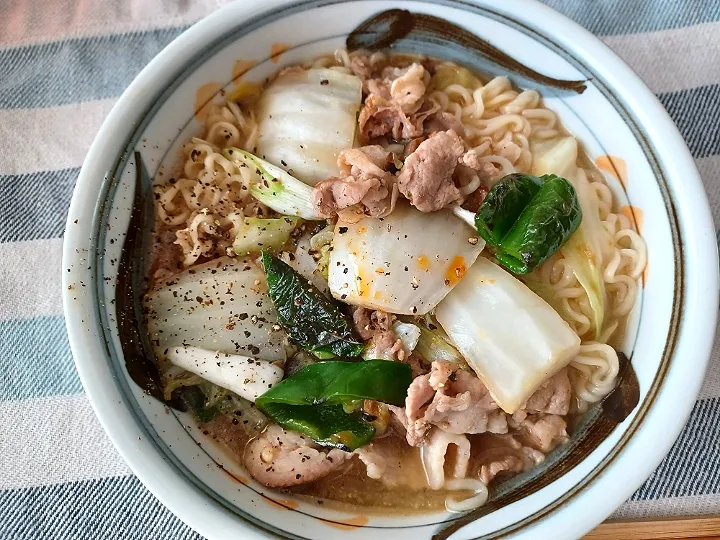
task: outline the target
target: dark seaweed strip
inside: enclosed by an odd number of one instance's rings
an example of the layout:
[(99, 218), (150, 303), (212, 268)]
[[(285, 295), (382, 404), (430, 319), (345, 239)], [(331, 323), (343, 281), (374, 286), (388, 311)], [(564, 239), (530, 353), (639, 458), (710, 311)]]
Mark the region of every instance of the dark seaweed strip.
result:
[(118, 328), (123, 355), (127, 371), (132, 379), (143, 391), (159, 400), (164, 402), (160, 376), (148, 343), (147, 333), (142, 322), (144, 320), (140, 306), (138, 292), (143, 290), (144, 264), (148, 235), (152, 228), (151, 224), (154, 217), (153, 199), (149, 195), (151, 183), (139, 152), (135, 152), (136, 179), (134, 196), (130, 220), (120, 259), (115, 294), (115, 304)]

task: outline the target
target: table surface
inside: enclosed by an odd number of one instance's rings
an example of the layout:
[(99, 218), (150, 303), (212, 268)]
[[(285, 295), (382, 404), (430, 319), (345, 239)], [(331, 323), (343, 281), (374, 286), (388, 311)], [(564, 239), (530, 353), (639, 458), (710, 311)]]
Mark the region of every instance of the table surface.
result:
[(720, 517), (683, 517), (659, 520), (644, 520), (607, 522), (598, 527), (584, 538), (584, 540), (635, 540), (688, 539), (720, 540)]
[[(0, 0), (0, 217), (0, 538), (35, 539), (173, 539), (199, 538), (149, 494), (116, 453), (93, 414), (74, 369), (65, 331), (60, 296), (62, 233), (72, 189), (87, 150), (104, 117), (138, 71), (186, 27), (223, 4), (225, 0)], [(601, 37), (645, 80), (679, 126), (700, 169), (717, 223), (720, 198), (720, 0), (546, 0), (551, 5)], [(717, 351), (688, 424), (670, 454), (644, 485), (612, 517), (615, 521), (720, 514), (720, 362)], [(720, 534), (716, 520), (678, 521), (603, 525), (590, 538), (658, 538), (674, 532)]]

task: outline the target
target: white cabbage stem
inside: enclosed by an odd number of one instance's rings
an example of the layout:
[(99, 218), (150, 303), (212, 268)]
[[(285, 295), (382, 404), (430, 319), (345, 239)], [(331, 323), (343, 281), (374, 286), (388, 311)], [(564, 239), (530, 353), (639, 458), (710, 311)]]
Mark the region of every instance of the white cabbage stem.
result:
[(309, 242), (311, 249), (315, 250), (319, 250), (323, 246), (331, 243), (334, 235), (333, 229), (334, 228), (330, 225), (321, 230), (310, 238)]
[(208, 381), (233, 392), (252, 402), (274, 385), (281, 381), (284, 373), (283, 369), (273, 363), (245, 356), (221, 353), (195, 347), (175, 347), (168, 349), (166, 355), (167, 359), (173, 364), (199, 376)]
[(604, 325), (607, 297), (602, 272), (603, 266), (614, 249), (614, 240), (600, 219), (597, 193), (592, 187), (586, 176), (585, 171), (577, 166), (578, 146), (575, 137), (570, 136), (555, 140), (539, 142), (532, 145), (533, 161), (533, 175), (555, 174), (565, 178), (573, 184), (582, 210), (582, 222), (576, 231), (561, 248), (562, 255), (587, 294), (590, 303), (592, 314), (591, 325), (595, 338), (598, 339)]
[(399, 202), (395, 210), (383, 219), (365, 218), (355, 223), (339, 221), (336, 225), (328, 273), (329, 286), (334, 297), (346, 303), (397, 314), (422, 315), (434, 308), (463, 278), (467, 269), (475, 262), (484, 244), (447, 210), (424, 214), (407, 204)]
[(580, 338), (555, 310), (519, 280), (484, 257), (480, 257), (460, 283), (436, 308), (436, 319), (475, 372), (489, 390), (493, 398), (504, 411), (511, 414), (519, 409), (544, 381), (570, 362), (579, 352)]
[(276, 312), (272, 301), (266, 292), (266, 279), (264, 273), (251, 258), (234, 258), (224, 257), (192, 268), (163, 281), (159, 287), (149, 292), (144, 299), (149, 337), (158, 355), (162, 356), (165, 350), (172, 347), (191, 346), (233, 354), (247, 354), (269, 361), (284, 361), (292, 349), (287, 342), (287, 335), (277, 323)]
[(417, 346), (421, 335), (421, 331), (419, 327), (413, 324), (396, 321), (393, 325), (393, 330), (397, 336), (401, 341), (406, 352), (410, 353), (414, 351)]
[(257, 181), (250, 186), (250, 193), (256, 199), (277, 212), (286, 216), (294, 216), (309, 220), (325, 220), (317, 212), (316, 208), (312, 201), (313, 189), (281, 168), (250, 153), (237, 148), (226, 149), (223, 153), (239, 167), (248, 167), (255, 175)]

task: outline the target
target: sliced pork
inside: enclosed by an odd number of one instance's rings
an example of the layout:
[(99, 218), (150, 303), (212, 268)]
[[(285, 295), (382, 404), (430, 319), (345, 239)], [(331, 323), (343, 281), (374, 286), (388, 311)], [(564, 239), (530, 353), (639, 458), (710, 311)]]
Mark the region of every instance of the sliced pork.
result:
[(413, 153), (409, 155), (405, 161), (398, 178), (398, 186), (402, 194), (409, 199), (411, 203), (422, 212), (431, 212), (439, 210), (462, 199), (462, 195), (455, 184), (453, 178), (459, 160), (465, 151), (463, 141), (455, 131), (450, 130), (439, 132), (421, 143)]
[(320, 479), (341, 466), (351, 454), (335, 448), (327, 452), (322, 450), (310, 440), (296, 432), (286, 430), (275, 424), (271, 424), (261, 435), (249, 443), (245, 451), (244, 464), (250, 475), (260, 483), (268, 487), (287, 487), (310, 482)]
[(544, 413), (563, 416), (568, 414), (571, 402), (572, 390), (567, 368), (563, 368), (551, 378), (544, 382), (528, 400), (523, 408), (530, 413)]
[(430, 429), (435, 426), (448, 433), (456, 434), (495, 433), (507, 433), (508, 427), (506, 415), (493, 400), (487, 389), (475, 375), (468, 371), (459, 368), (457, 364), (445, 361), (435, 361), (432, 365), (430, 374), (416, 377), (409, 388), (404, 409), (395, 409), (396, 415), (404, 414), (405, 419), (401, 419), (407, 430), (406, 439), (411, 446), (419, 446), (423, 444)]
[(338, 168), (342, 176), (378, 176), (382, 175), (387, 167), (392, 161), (392, 154), (379, 145), (371, 145), (358, 148), (352, 148), (341, 152), (338, 157)]
[(313, 202), (322, 216), (330, 217), (340, 210), (361, 204), (364, 215), (375, 217), (382, 217), (389, 214), (394, 209), (398, 195), (395, 176), (385, 170), (393, 155), (379, 146), (375, 145), (344, 150), (338, 155), (338, 165), (340, 176), (319, 182), (313, 189)]
[(540, 451), (547, 452), (567, 439), (565, 422), (560, 415), (568, 414), (570, 396), (570, 385), (566, 370), (561, 371), (542, 385), (528, 401), (527, 405), (511, 416), (500, 409), (483, 383), (472, 372), (460, 368), (457, 364), (446, 361), (434, 361), (429, 374), (415, 377), (408, 390), (404, 408), (390, 408), (406, 429), (406, 439), (411, 446), (423, 446), (433, 425), (446, 432), (456, 434), (477, 434), (482, 433), (505, 434), (512, 428), (528, 435)]
[(428, 488), (423, 474), (422, 465), (415, 455), (408, 455), (411, 453), (399, 451), (392, 438), (377, 438), (367, 445), (356, 450), (355, 453), (365, 465), (368, 477), (382, 481), (387, 487), (405, 487), (415, 490)]
[(358, 118), (361, 139), (367, 141), (377, 137), (390, 136), (396, 141), (416, 138), (423, 134), (423, 124), (428, 117), (438, 111), (438, 106), (434, 103), (425, 101), (425, 69), (419, 64), (415, 63), (406, 68), (390, 68), (383, 71), (383, 78), (367, 80), (364, 87), (368, 95)]
[(471, 474), (475, 474), (487, 485), (500, 475), (522, 472), (531, 468), (542, 462), (545, 458), (544, 454), (536, 449), (522, 444), (514, 435), (493, 435), (486, 438), (484, 448), (474, 456)]
[(426, 407), (431, 403), (435, 395), (435, 390), (429, 385), (429, 376), (421, 376), (415, 378), (408, 389), (404, 408), (393, 407), (391, 411), (398, 416), (399, 420), (406, 427), (406, 439), (409, 445), (414, 446), (420, 446), (425, 442), (425, 438), (431, 427), (430, 423), (425, 418)]
[(407, 114), (416, 112), (422, 104), (426, 89), (424, 81), (425, 73), (424, 66), (414, 63), (405, 69), (392, 68), (392, 74), (386, 73), (386, 80), (391, 80), (390, 89), (390, 97), (393, 102), (399, 106), (401, 110)]
[(375, 312), (365, 308), (352, 306), (352, 313), (353, 325), (358, 335), (364, 340), (370, 340), (378, 328), (371, 318)]
[(428, 137), (422, 136), (411, 140), (404, 145), (403, 153), (402, 157), (403, 161), (419, 147), (419, 145)]
[(446, 475), (446, 463), (448, 459), (448, 452), (450, 445), (455, 446), (454, 460), (451, 467), (447, 467), (450, 471), (450, 478), (464, 478), (467, 473), (470, 458), (471, 444), (464, 435), (452, 434), (436, 428), (432, 432), (427, 442), (422, 448), (421, 453), (428, 484), (431, 489), (441, 489), (447, 480)]
[(372, 311), (364, 308), (353, 307), (353, 324), (360, 337), (364, 340), (369, 341), (368, 349), (365, 353), (365, 358), (397, 360), (409, 363), (410, 357), (409, 351), (405, 350), (402, 342), (393, 330), (391, 315), (381, 310)]
[(482, 466), (479, 475), (480, 479), (487, 485), (498, 475), (517, 473), (522, 472), (525, 467), (522, 459), (516, 455), (510, 454), (505, 454), (492, 461)]
[(452, 130), (462, 137), (465, 137), (465, 127), (461, 121), (451, 113), (444, 111), (440, 111), (429, 116), (424, 126), (424, 132), (427, 134), (431, 134), (435, 132)]
[(462, 157), (460, 161), (461, 167), (464, 166), (472, 173), (477, 175), (482, 185), (488, 188), (492, 187), (502, 176), (502, 171), (495, 166), (492, 162), (482, 159), (474, 149), (470, 149)]
[[(457, 369), (457, 365), (450, 362), (439, 361), (434, 363), (429, 382), (436, 392), (433, 402), (428, 406), (425, 418), (431, 423), (450, 433), (465, 433), (469, 434), (490, 432), (495, 433), (506, 433), (508, 428), (505, 414), (497, 405), (482, 382), (474, 374), (467, 370)], [(444, 366), (435, 368), (435, 364)]]
[(403, 362), (407, 359), (408, 355), (403, 346), (402, 342), (397, 336), (393, 330), (389, 330), (375, 334), (368, 345), (368, 351), (365, 353), (367, 358), (391, 360), (398, 360)]
[(540, 414), (536, 415), (530, 415), (518, 423), (511, 418), (510, 423), (514, 428), (522, 430), (529, 436), (529, 443), (542, 452), (546, 453), (552, 450), (559, 445), (567, 441), (568, 437), (566, 430), (567, 425), (565, 421), (561, 416), (550, 414)]
[(365, 55), (356, 55), (351, 59), (349, 67), (352, 72), (358, 77), (362, 80), (365, 81), (371, 77), (373, 71), (371, 62), (369, 56)]
[(369, 95), (361, 112), (358, 119), (360, 130), (361, 140), (368, 141), (386, 135), (397, 141), (416, 138), (423, 134), (423, 123), (426, 117), (435, 112), (436, 107), (431, 106), (420, 111), (415, 115), (409, 115), (401, 110), (400, 106), (374, 93)]
[(477, 211), (482, 203), (489, 190), (500, 180), (503, 174), (502, 170), (494, 165), (494, 163), (480, 156), (474, 149), (470, 149), (460, 158), (460, 162), (456, 170), (456, 180), (467, 189), (468, 184), (473, 184), (475, 188), (462, 203), (463, 208), (473, 211)]

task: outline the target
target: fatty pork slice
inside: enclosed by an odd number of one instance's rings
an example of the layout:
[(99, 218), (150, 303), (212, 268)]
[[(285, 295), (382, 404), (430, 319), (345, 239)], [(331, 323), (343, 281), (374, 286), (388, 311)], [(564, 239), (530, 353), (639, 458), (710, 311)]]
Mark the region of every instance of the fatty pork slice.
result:
[(404, 409), (396, 408), (392, 409), (395, 414), (404, 416), (401, 420), (407, 431), (407, 442), (412, 446), (421, 446), (426, 442), (428, 433), (434, 426), (452, 434), (507, 433), (508, 427), (506, 416), (491, 397), (487, 389), (474, 373), (462, 368), (456, 363), (444, 361), (435, 361), (429, 374), (416, 377), (409, 387)]
[(250, 475), (258, 482), (268, 487), (288, 487), (318, 480), (340, 467), (351, 454), (335, 448), (325, 451), (301, 434), (286, 430), (275, 424), (271, 424), (263, 433), (248, 444), (244, 457), (244, 465)]

